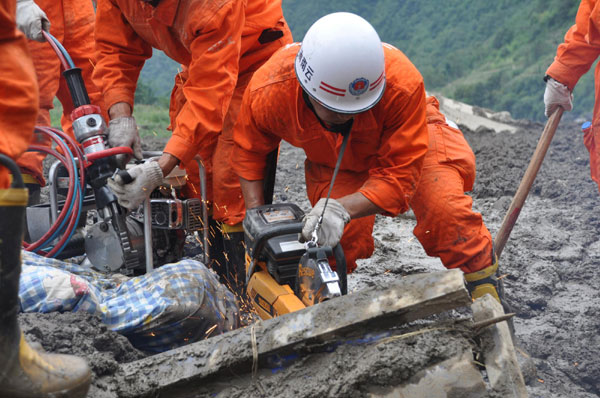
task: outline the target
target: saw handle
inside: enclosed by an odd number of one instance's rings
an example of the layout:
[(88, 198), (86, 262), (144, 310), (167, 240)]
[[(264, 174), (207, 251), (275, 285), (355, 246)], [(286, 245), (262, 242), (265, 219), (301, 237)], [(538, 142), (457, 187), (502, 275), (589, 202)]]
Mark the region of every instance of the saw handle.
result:
[(347, 295), (347, 266), (344, 252), (342, 246), (338, 243), (333, 249), (333, 253), (335, 257), (336, 263), (336, 271), (340, 280), (340, 288), (342, 295)]
[(117, 173), (121, 178), (124, 184), (128, 184), (132, 182), (134, 179), (128, 171), (124, 170), (118, 170)]

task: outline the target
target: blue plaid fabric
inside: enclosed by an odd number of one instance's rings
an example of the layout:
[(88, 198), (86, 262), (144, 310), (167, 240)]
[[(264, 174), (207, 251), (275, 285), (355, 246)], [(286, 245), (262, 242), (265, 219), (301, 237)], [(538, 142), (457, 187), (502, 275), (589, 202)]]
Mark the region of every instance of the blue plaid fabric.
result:
[(239, 312), (234, 295), (218, 282), (216, 275), (201, 263), (193, 260), (183, 260), (177, 263), (165, 265), (148, 274), (128, 279), (121, 274), (108, 275), (93, 271), (75, 264), (44, 257), (23, 250), (23, 269), (21, 274), (19, 295), (23, 312), (84, 311), (99, 316), (110, 329), (127, 336), (136, 348), (147, 351), (161, 352), (239, 327)]

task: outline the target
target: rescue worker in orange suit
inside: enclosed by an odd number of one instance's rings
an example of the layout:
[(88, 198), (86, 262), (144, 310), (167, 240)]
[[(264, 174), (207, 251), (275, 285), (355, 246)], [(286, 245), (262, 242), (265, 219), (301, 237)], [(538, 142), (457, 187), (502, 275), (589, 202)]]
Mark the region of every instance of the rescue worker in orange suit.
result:
[[(152, 56), (152, 48), (157, 48), (182, 65), (183, 71), (175, 76), (175, 85), (171, 95), (170, 112), (172, 134), (159, 160), (144, 163), (131, 169), (130, 173), (135, 180), (127, 185), (119, 176), (108, 182), (123, 206), (132, 209), (136, 208), (158, 184), (176, 165), (181, 164), (188, 171), (188, 195), (200, 196), (198, 166), (193, 158), (199, 154), (207, 171), (208, 179), (207, 187), (208, 198), (212, 203), (212, 217), (220, 223), (220, 228), (212, 228), (211, 235), (223, 231), (224, 238), (215, 237), (210, 248), (213, 265), (227, 284), (235, 285), (236, 281), (227, 280), (227, 269), (244, 266), (243, 230), (242, 225), (244, 205), (238, 179), (229, 163), (232, 145), (232, 126), (236, 122), (242, 95), (253, 72), (267, 60), (277, 49), (292, 41), (291, 34), (283, 17), (280, 0), (221, 1), (217, 2), (202, 0), (98, 0), (96, 30), (97, 65), (94, 74), (97, 84), (103, 87), (104, 101), (109, 110), (110, 119), (108, 133), (109, 142), (112, 146), (125, 145), (135, 148), (140, 139), (132, 113), (137, 79), (145, 60)], [(226, 253), (223, 259), (223, 249), (218, 248), (222, 244)]]
[[(544, 95), (545, 114), (548, 118), (559, 106), (568, 111), (572, 110), (572, 91), (579, 80), (591, 67), (600, 55), (600, 36), (597, 32), (600, 28), (600, 1), (594, 0), (582, 0), (575, 19), (575, 24), (567, 31), (563, 43), (558, 46), (556, 56), (553, 62), (546, 71), (546, 87)], [(600, 64), (596, 64), (595, 73), (595, 88), (596, 96), (591, 129), (584, 133), (584, 143), (590, 154), (591, 178), (600, 186)]]
[(334, 13), (321, 18), (308, 31), (303, 41), (282, 49), (255, 73), (245, 94), (234, 136), (234, 169), (238, 173), (247, 209), (264, 204), (263, 185), (266, 154), (278, 146), (282, 139), (305, 150), (305, 174), (308, 197), (313, 207), (306, 217), (302, 235), (304, 240), (309, 241), (322, 211), (343, 139), (337, 132), (349, 130), (349, 138), (318, 235), (318, 244), (334, 247), (339, 241), (346, 256), (348, 273), (356, 269), (356, 259), (371, 257), (374, 249), (372, 234), (376, 214), (395, 216), (412, 208), (418, 222), (413, 231), (429, 255), (440, 257), (446, 268), (459, 268), (464, 272), (473, 298), (490, 292), (497, 300), (495, 272), (497, 267), (493, 252), (492, 239), (479, 214), (472, 212), (472, 199), (463, 192), (471, 189), (475, 178), (475, 157), (459, 129), (448, 126), (435, 97), (426, 98), (424, 83), (420, 73), (400, 50), (381, 42), (376, 32), (367, 21), (352, 13)]
[[(36, 0), (35, 2), (27, 0), (17, 0), (17, 6), (21, 11), (17, 17), (17, 25), (30, 39), (28, 44), (36, 72), (40, 94), (39, 102), (40, 106), (36, 124), (42, 126), (51, 126), (50, 111), (53, 107), (53, 101), (56, 96), (64, 107), (61, 122), (63, 131), (73, 135), (70, 115), (74, 108), (66, 82), (61, 73), (61, 64), (53, 49), (41, 34), (42, 26), (63, 44), (76, 66), (82, 69), (82, 75), (91, 102), (103, 108), (100, 91), (92, 82), (94, 42), (94, 23), (95, 15), (92, 0)], [(43, 174), (43, 161), (45, 154), (38, 152), (27, 152), (20, 157), (18, 162), (30, 191), (30, 201), (39, 202), (40, 186), (45, 185)], [(48, 140), (44, 141), (42, 135), (33, 137), (41, 144), (50, 145)]]
[(25, 37), (16, 28), (15, 14), (17, 5), (14, 0), (1, 0), (0, 5), (0, 99), (0, 218), (2, 222), (0, 233), (0, 396), (18, 398), (67, 396), (76, 398), (86, 396), (91, 380), (91, 372), (85, 361), (76, 357), (39, 352), (30, 347), (20, 330), (17, 317), (20, 310), (19, 294), (19, 279), (21, 268), (20, 258), (24, 211), (27, 204), (28, 193), (16, 176), (11, 188), (10, 167), (13, 174), (20, 175), (19, 170), (14, 161), (26, 150), (31, 140), (38, 109), (38, 88)]

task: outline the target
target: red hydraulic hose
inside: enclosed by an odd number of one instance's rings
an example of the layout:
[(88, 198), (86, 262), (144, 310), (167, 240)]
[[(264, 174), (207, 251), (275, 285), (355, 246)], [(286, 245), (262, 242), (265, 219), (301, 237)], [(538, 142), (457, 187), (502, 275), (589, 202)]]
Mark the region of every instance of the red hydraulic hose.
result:
[[(57, 135), (64, 139), (68, 140), (75, 151), (81, 153), (81, 151), (77, 145), (73, 145), (72, 139), (67, 135), (57, 130), (45, 127), (38, 127), (36, 130), (49, 136), (58, 146), (62, 151), (65, 154), (69, 153), (66, 144), (60, 139), (58, 139)], [(28, 251), (34, 251), (42, 244), (54, 234), (67, 215), (67, 212), (61, 212), (56, 221), (48, 231), (37, 241), (31, 244), (23, 244)], [(72, 163), (62, 156), (56, 158), (58, 158), (68, 171), (69, 177), (69, 187), (65, 204), (66, 203), (70, 203), (73, 198), (73, 191), (74, 191), (76, 175)], [(39, 150), (56, 156), (51, 152), (55, 152), (51, 148), (40, 146)], [(78, 201), (74, 205), (74, 209), (79, 209), (79, 201), (78, 199), (79, 191), (74, 198)], [(82, 162), (79, 165), (83, 185), (83, 169)], [(73, 216), (68, 225), (73, 226), (75, 217)], [(67, 230), (63, 237), (69, 236), (70, 230)], [(61, 247), (60, 245), (56, 245), (55, 248)], [(73, 215), (78, 213), (72, 212)]]
[(56, 53), (57, 56), (61, 62), (62, 65), (64, 70), (66, 70), (70, 69), (70, 68), (66, 59), (58, 47), (51, 38), (48, 34), (48, 33), (43, 30), (42, 29), (42, 33), (44, 37)]
[(112, 156), (122, 154), (126, 154), (133, 155), (133, 150), (129, 147), (115, 147), (109, 148), (104, 150), (91, 153), (86, 155), (86, 159), (91, 162), (92, 162), (98, 159)]
[[(72, 151), (80, 161), (78, 163), (80, 183), (81, 190), (85, 190), (85, 179), (84, 162), (80, 159), (84, 159), (84, 155), (79, 145), (67, 134), (59, 130), (45, 127), (40, 129), (42, 131), (47, 130), (48, 133), (54, 133), (61, 137), (71, 148)], [(46, 255), (51, 257), (66, 243), (67, 239), (71, 236), (71, 232), (76, 228), (77, 216), (80, 211), (80, 191), (77, 191), (74, 200), (74, 204), (67, 227), (61, 238), (51, 251)], [(73, 169), (75, 179), (77, 175)], [(72, 166), (71, 161), (66, 163)], [(66, 199), (65, 205), (70, 202)]]

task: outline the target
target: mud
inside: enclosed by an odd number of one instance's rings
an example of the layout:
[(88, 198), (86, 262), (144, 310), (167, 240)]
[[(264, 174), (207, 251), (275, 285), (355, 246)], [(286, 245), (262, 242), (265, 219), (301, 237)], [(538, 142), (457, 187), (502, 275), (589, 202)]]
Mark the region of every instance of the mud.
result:
[[(600, 297), (596, 289), (600, 284), (600, 198), (597, 187), (589, 177), (588, 155), (578, 125), (561, 123), (538, 176), (500, 260), (508, 302), (517, 314), (515, 318), (516, 337), (525, 352), (531, 355), (537, 373), (529, 369), (526, 373), (530, 396), (549, 398), (569, 397), (588, 398), (600, 396)], [(190, 393), (194, 396), (248, 397), (269, 396), (279, 397), (364, 396), (399, 380), (406, 380), (433, 361), (441, 361), (473, 343), (464, 332), (454, 331), (445, 333), (429, 333), (379, 344), (347, 344), (286, 363), (263, 368), (255, 375), (232, 375), (225, 384), (214, 382)], [(461, 126), (477, 157), (478, 177), (472, 194), (475, 209), (481, 213), (493, 236), (498, 230), (543, 129), (542, 124), (522, 123), (515, 133), (497, 133), (483, 128), (473, 131)], [(144, 355), (131, 347), (125, 339), (108, 330), (91, 316), (74, 314), (23, 314), (20, 320), (29, 339), (40, 342), (48, 351), (69, 352), (84, 356), (91, 364), (95, 375), (90, 397), (106, 397), (115, 392), (114, 377), (118, 363), (132, 361)], [(414, 217), (410, 213), (394, 218), (378, 217), (375, 229), (376, 252), (372, 258), (360, 261), (357, 271), (349, 277), (349, 292), (356, 292), (369, 286), (384, 285), (394, 278), (411, 273), (443, 269), (439, 260), (427, 256), (412, 233), (415, 223)], [(303, 187), (303, 153), (284, 144), (281, 154), (276, 187), (276, 201), (293, 201), (306, 210), (309, 206)], [(160, 149), (161, 140), (146, 136), (143, 149)], [(396, 331), (400, 335), (409, 332), (410, 328)]]

